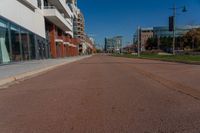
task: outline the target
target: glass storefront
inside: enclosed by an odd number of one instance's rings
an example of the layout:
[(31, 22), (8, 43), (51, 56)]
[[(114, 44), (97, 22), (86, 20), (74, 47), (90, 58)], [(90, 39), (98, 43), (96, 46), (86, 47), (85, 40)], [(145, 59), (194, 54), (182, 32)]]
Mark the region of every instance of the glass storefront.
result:
[(22, 49), (20, 45), (21, 38), (20, 35), (20, 31), (19, 27), (15, 26), (16, 25), (11, 25), (10, 29), (11, 31), (11, 39), (12, 53), (12, 60), (14, 61), (18, 61), (22, 60), (22, 56), (21, 55)]
[(6, 63), (10, 62), (10, 49), (8, 37), (8, 24), (4, 21), (0, 19), (0, 63)]
[(45, 39), (36, 35), (33, 33), (15, 24), (0, 17), (0, 64), (3, 63), (8, 63), (11, 61), (24, 61), (32, 59), (44, 59), (49, 58), (49, 45)]
[(29, 52), (30, 51), (29, 48), (29, 40), (28, 31), (22, 30), (21, 30), (21, 37), (22, 51), (23, 60), (29, 60), (30, 59)]
[(36, 52), (35, 48), (36, 50), (35, 43), (35, 38), (33, 33), (29, 33), (29, 41), (30, 45), (29, 43), (30, 53), (30, 59), (36, 59)]

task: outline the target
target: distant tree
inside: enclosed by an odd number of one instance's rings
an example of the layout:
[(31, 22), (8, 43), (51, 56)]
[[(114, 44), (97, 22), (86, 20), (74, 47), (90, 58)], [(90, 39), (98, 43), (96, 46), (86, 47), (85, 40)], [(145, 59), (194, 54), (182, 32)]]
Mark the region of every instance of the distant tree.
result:
[(173, 41), (172, 37), (161, 37), (160, 40), (160, 45), (159, 46), (160, 50), (167, 51), (165, 52), (170, 52), (170, 50), (172, 47), (172, 41)]
[(101, 49), (96, 49), (97, 54), (98, 53), (102, 53), (104, 51)]
[(194, 50), (198, 50), (196, 49), (200, 50), (200, 28), (196, 29), (193, 29), (188, 32), (183, 36), (184, 42), (184, 46), (185, 48), (189, 48)]
[(185, 49), (184, 48), (184, 38), (180, 36), (181, 37), (177, 37), (176, 40), (176, 49), (181, 50)]
[(147, 41), (147, 42), (146, 46), (145, 46), (147, 50), (150, 50), (157, 49), (157, 38), (155, 37), (151, 37), (153, 38), (149, 38)]

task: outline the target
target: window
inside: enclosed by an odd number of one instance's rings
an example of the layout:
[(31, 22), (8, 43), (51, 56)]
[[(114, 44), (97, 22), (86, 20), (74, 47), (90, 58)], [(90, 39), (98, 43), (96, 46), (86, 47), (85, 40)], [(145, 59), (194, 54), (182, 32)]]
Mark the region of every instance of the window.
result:
[(15, 26), (16, 25), (11, 25), (11, 37), (12, 51), (12, 57), (13, 61), (18, 61), (22, 60), (21, 54), (20, 39), (20, 32), (19, 27)]
[(4, 21), (0, 19), (0, 63), (5, 63), (10, 62), (10, 48), (9, 44), (8, 31), (8, 26), (7, 22)]
[(21, 32), (21, 38), (22, 50), (22, 54), (23, 60), (29, 60), (29, 40), (28, 31), (22, 30), (21, 30), (20, 34)]
[(29, 33), (29, 39), (30, 47), (29, 45), (30, 49), (30, 58), (32, 59), (36, 59), (36, 52), (35, 48), (36, 50), (35, 45), (35, 38), (33, 33)]
[(41, 0), (37, 0), (38, 6), (41, 10), (42, 3)]

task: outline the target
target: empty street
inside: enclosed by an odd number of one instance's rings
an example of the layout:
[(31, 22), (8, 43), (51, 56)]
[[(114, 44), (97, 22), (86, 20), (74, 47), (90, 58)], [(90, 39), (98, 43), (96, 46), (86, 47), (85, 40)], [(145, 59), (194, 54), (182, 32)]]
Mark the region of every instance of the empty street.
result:
[(12, 85), (1, 87), (0, 92), (0, 133), (200, 133), (200, 66), (176, 63), (148, 60), (123, 58), (103, 55), (95, 55), (89, 58), (59, 67), (53, 70), (27, 80), (19, 81)]

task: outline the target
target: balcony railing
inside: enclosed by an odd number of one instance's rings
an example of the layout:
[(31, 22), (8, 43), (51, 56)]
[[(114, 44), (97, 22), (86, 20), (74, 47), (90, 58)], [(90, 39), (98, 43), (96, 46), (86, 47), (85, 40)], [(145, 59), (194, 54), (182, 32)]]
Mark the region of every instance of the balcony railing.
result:
[(53, 23), (63, 30), (66, 31), (72, 31), (72, 24), (68, 23), (70, 22), (66, 20), (68, 19), (66, 19), (64, 14), (59, 12), (57, 8), (54, 6), (44, 6), (43, 8), (44, 16), (48, 18), (46, 19), (48, 19)]
[(36, 0), (17, 0), (20, 2), (30, 8), (34, 10), (35, 9), (37, 9), (37, 4)]
[(50, 4), (55, 6), (59, 11), (64, 13), (65, 17), (70, 17), (72, 14), (71, 10), (69, 8), (66, 4), (65, 0), (49, 0), (49, 2)]

